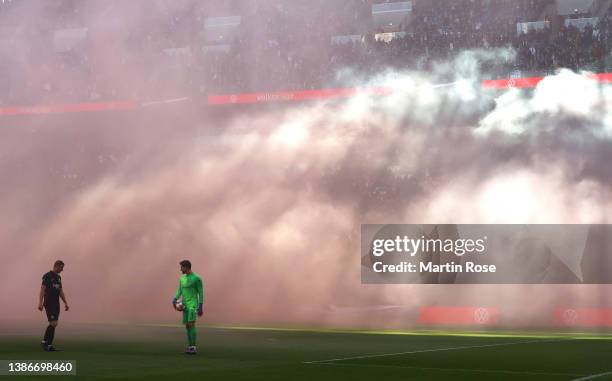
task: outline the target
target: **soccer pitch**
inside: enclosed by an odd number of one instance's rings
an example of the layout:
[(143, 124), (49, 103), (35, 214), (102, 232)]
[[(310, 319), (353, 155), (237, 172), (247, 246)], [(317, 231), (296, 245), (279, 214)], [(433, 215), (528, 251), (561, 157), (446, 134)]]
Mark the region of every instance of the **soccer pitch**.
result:
[[(163, 380), (184, 378), (215, 380), (333, 380), (343, 379), (360, 380), (382, 379), (387, 380), (612, 380), (610, 353), (612, 337), (587, 335), (482, 333), (432, 332), (386, 332), (242, 328), (236, 327), (200, 327), (199, 332), (199, 355), (184, 356), (184, 329), (178, 326), (142, 325), (138, 326), (90, 326), (73, 329), (64, 326), (56, 342), (63, 352), (43, 353), (38, 346), (39, 337), (28, 334), (0, 336), (0, 359), (39, 360), (64, 359), (77, 361), (77, 376), (54, 376), (55, 379), (110, 380), (126, 379), (137, 380)], [(8, 376), (23, 380), (40, 380), (41, 376)]]

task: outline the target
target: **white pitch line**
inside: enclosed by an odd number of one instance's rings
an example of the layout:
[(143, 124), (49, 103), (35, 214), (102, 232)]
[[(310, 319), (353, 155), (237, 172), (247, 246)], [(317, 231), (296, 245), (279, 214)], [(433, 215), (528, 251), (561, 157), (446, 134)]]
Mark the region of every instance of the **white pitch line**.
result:
[(443, 371), (464, 372), (489, 373), (517, 374), (528, 375), (558, 376), (583, 376), (583, 375), (571, 373), (558, 373), (540, 372), (520, 371), (485, 369), (452, 368), (421, 367), (413, 366), (389, 365), (365, 364), (355, 364), (347, 363), (349, 364), (329, 363), (322, 363), (318, 365), (332, 366), (361, 367), (390, 368), (406, 369), (425, 370), (436, 370)]
[(302, 363), (309, 364), (323, 363), (359, 359), (372, 358), (392, 356), (399, 355), (412, 354), (434, 352), (468, 349), (472, 349), (494, 347), (514, 345), (522, 344), (554, 342), (567, 341), (572, 339), (562, 339), (558, 340), (538, 340), (504, 343), (470, 346), (444, 348), (440, 348), (421, 350), (401, 352), (381, 354), (364, 355), (351, 357), (308, 361)]
[(593, 379), (601, 377), (608, 375), (612, 375), (612, 371), (608, 371), (608, 372), (601, 373), (588, 376), (571, 380), (572, 381), (581, 381)]

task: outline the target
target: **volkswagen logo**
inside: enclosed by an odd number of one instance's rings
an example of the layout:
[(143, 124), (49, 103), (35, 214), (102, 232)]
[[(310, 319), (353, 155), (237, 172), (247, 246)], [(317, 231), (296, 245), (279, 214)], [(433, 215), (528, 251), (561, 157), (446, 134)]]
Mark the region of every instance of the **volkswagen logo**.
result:
[(489, 320), (489, 313), (488, 309), (484, 308), (479, 308), (474, 311), (474, 321), (480, 324), (484, 324), (488, 322)]
[(572, 326), (576, 324), (578, 319), (578, 314), (576, 310), (572, 309), (568, 309), (563, 312), (563, 313), (562, 317), (563, 321), (566, 325), (572, 325)]

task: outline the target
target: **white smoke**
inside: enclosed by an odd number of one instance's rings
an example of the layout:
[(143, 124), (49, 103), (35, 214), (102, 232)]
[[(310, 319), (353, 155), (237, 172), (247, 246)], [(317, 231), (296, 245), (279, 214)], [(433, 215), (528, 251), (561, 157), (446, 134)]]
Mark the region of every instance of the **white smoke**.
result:
[[(513, 313), (523, 304), (522, 287), (364, 286), (359, 282), (359, 226), (368, 223), (604, 223), (612, 210), (610, 195), (610, 116), (607, 106), (608, 92), (586, 75), (563, 70), (541, 82), (531, 95), (512, 88), (497, 94), (481, 89), (481, 63), (513, 57), (509, 50), (467, 52), (429, 72), (386, 73), (361, 84), (365, 86), (393, 87), (396, 91), (384, 98), (363, 94), (348, 100), (304, 104), (284, 110), (242, 115), (215, 129), (221, 132), (196, 139), (188, 133), (169, 132), (154, 124), (148, 127), (155, 140), (125, 135), (131, 149), (131, 156), (103, 174), (84, 180), (78, 193), (43, 186), (22, 198), (15, 179), (11, 197), (0, 202), (26, 206), (29, 198), (54, 193), (60, 201), (57, 210), (41, 225), (33, 225), (37, 213), (22, 217), (16, 212), (0, 216), (0, 225), (33, 226), (20, 234), (28, 250), (7, 265), (28, 264), (0, 278), (0, 288), (14, 287), (36, 294), (30, 283), (32, 268), (41, 271), (58, 256), (66, 261), (67, 292), (74, 301), (74, 317), (80, 319), (171, 319), (168, 301), (176, 284), (178, 260), (187, 257), (204, 277), (209, 319), (219, 321), (273, 321), (391, 326), (414, 323), (414, 309), (430, 302), (504, 304)], [(379, 316), (356, 314), (338, 316), (329, 305), (405, 305), (404, 313)], [(552, 306), (560, 290), (552, 286), (537, 289), (542, 295), (541, 309)], [(14, 177), (27, 176), (19, 171), (19, 160), (37, 160), (23, 153), (5, 168)], [(8, 313), (22, 315), (32, 303), (24, 303)], [(69, 141), (55, 141), (54, 150), (65, 151)], [(192, 116), (183, 118), (185, 125), (203, 122)], [(0, 303), (7, 303), (9, 295), (1, 295)], [(86, 146), (94, 143), (80, 136)]]

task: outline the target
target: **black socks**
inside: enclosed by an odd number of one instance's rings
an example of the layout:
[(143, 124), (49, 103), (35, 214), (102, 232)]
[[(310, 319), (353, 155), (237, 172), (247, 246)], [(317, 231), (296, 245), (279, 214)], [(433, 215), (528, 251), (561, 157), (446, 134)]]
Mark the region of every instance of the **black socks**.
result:
[(47, 345), (52, 345), (54, 337), (55, 329), (56, 328), (51, 325), (49, 325), (45, 331), (44, 340)]

